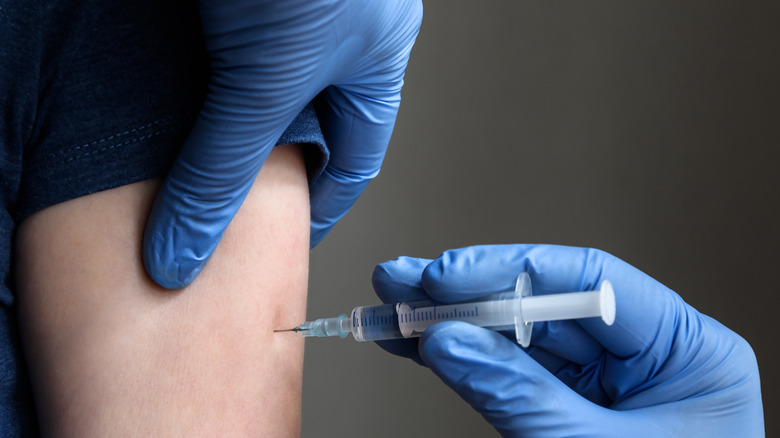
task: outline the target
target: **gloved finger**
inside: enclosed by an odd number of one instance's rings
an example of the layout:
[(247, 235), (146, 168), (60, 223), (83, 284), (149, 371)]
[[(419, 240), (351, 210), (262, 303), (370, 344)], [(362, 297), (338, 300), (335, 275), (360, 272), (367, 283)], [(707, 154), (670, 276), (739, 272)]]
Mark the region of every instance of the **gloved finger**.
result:
[[(422, 2), (418, 0), (372, 3), (363, 21), (350, 23), (368, 37), (347, 40), (339, 49), (340, 53), (354, 52), (356, 63), (348, 66), (334, 65), (332, 75), (337, 78), (319, 97), (316, 102), (324, 137), (332, 154), (327, 167), (310, 188), (311, 208), (311, 247), (319, 243), (335, 224), (351, 207), (370, 181), (378, 174), (387, 149), (398, 111), (404, 72), (422, 20)], [(365, 6), (353, 5), (357, 10)]]
[(549, 372), (554, 375), (561, 370), (572, 364), (571, 362), (547, 351), (541, 348), (531, 345), (531, 346), (523, 348), (526, 354), (542, 366)]
[(181, 288), (193, 281), (215, 249), (225, 230), (245, 198), (276, 140), (306, 103), (278, 111), (282, 115), (259, 125), (248, 118), (240, 117), (225, 110), (227, 103), (216, 102), (218, 98), (209, 94), (201, 114), (158, 193), (149, 217), (144, 235), (143, 258), (148, 273), (158, 284), (171, 289)]
[(602, 385), (601, 377), (604, 370), (604, 364), (605, 348), (580, 326), (575, 321), (568, 320), (564, 321), (535, 322), (531, 339), (531, 348), (526, 349), (526, 353), (573, 390), (590, 401), (605, 407), (611, 402)]
[[(272, 147), (292, 120), (325, 85), (319, 78), (316, 68), (327, 56), (326, 51), (312, 51), (312, 41), (324, 40), (327, 30), (320, 26), (309, 26), (321, 16), (321, 8), (301, 2), (300, 8), (275, 8), (264, 2), (202, 2), (200, 8), (207, 50), (211, 56), (212, 76), (205, 102), (190, 134), (157, 196), (145, 230), (143, 256), (147, 271), (156, 282), (167, 288), (181, 288), (190, 283), (200, 271), (212, 253), (229, 223), (242, 203)], [(310, 32), (264, 31), (284, 22), (289, 29), (310, 27)]]
[[(456, 302), (474, 299), (487, 294), (514, 290), (517, 276), (524, 271), (531, 275), (533, 295), (574, 291), (578, 286), (583, 264), (577, 261), (583, 261), (586, 253), (567, 248), (565, 254), (561, 250), (559, 255), (566, 258), (563, 264), (550, 254), (555, 251), (551, 248), (565, 248), (543, 245), (483, 245), (450, 250), (444, 252), (429, 265), (423, 274), (422, 284), (428, 294), (436, 300), (444, 302)], [(543, 275), (546, 281), (538, 282), (539, 275)]]
[(586, 365), (599, 359), (604, 354), (604, 347), (576, 322), (571, 320), (564, 320), (560, 321), (535, 322), (531, 338), (531, 345), (578, 365)]
[(444, 322), (429, 328), (420, 339), (420, 355), (429, 368), (476, 410), (504, 436), (609, 436), (609, 431), (603, 425), (621, 421), (613, 412), (590, 403), (575, 393), (509, 340), (497, 333), (460, 322)]
[(432, 260), (402, 256), (390, 261), (382, 263), (376, 266), (372, 275), (372, 285), (378, 297), (385, 303), (392, 303), (396, 302), (426, 300), (430, 299), (422, 287), (421, 282), (422, 272)]
[(420, 357), (418, 346), (419, 338), (411, 338), (409, 339), (398, 339), (379, 341), (374, 341), (378, 346), (389, 353), (398, 356), (410, 359), (417, 363), (418, 365), (425, 366), (425, 364)]
[[(327, 87), (315, 101), (324, 137), (330, 151), (330, 156), (327, 166), (310, 187), (311, 221), (311, 247), (315, 247), (352, 206), (371, 180), (378, 175), (388, 146), (400, 102), (400, 84), (389, 87), (390, 91), (380, 90), (363, 90), (357, 87)], [(373, 95), (362, 94), (357, 91), (377, 93)]]

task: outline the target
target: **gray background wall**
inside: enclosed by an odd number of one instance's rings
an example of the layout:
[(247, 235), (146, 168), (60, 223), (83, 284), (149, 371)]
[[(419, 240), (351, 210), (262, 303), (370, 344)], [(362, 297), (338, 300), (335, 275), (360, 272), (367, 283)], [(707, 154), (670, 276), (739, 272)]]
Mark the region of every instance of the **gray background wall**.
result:
[[(780, 270), (780, 113), (779, 2), (727, 1), (563, 1), (427, 0), (423, 28), (408, 67), (401, 111), (383, 171), (325, 241), (312, 252), (308, 317), (335, 316), (357, 305), (378, 303), (369, 283), (373, 265), (405, 254), (433, 258), (446, 249), (475, 244), (526, 242), (598, 247), (630, 262), (680, 293), (691, 305), (722, 322), (751, 342), (760, 363), (767, 436), (780, 434), (780, 414), (777, 299)], [(358, 437), (497, 436), (496, 432), (425, 368), (386, 353), (374, 345), (345, 340), (307, 340), (304, 386), (303, 437), (325, 436)]]

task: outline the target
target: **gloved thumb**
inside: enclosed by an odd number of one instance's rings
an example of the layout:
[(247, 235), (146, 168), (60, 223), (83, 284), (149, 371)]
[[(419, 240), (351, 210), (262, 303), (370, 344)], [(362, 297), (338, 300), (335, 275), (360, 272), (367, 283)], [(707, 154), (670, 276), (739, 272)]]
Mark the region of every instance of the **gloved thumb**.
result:
[(618, 413), (596, 405), (577, 394), (529, 356), (511, 340), (498, 333), (461, 322), (444, 322), (431, 327), (423, 334), (419, 345), (420, 355), (428, 367), (477, 411), (505, 437), (566, 436), (611, 436), (608, 425), (618, 426), (614, 430), (627, 430), (617, 425), (625, 420)]

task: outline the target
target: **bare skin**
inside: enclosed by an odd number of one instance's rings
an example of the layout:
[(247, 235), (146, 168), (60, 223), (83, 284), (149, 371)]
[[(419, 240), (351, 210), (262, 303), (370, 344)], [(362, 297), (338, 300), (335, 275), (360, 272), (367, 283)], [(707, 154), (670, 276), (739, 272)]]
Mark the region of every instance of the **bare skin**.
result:
[(146, 181), (75, 199), (38, 212), (21, 223), (17, 237), (16, 264), (19, 315), (26, 357), (30, 370), (42, 436), (73, 437), (164, 436), (259, 436), (288, 437), (299, 436), (303, 349), (303, 341), (297, 336), (274, 335), (272, 330), (304, 320), (308, 270), (309, 220), (307, 183), (300, 147), (290, 145), (275, 148), (210, 261), (192, 285), (181, 291), (164, 290), (149, 280), (142, 266), (140, 248), (146, 217), (160, 181)]

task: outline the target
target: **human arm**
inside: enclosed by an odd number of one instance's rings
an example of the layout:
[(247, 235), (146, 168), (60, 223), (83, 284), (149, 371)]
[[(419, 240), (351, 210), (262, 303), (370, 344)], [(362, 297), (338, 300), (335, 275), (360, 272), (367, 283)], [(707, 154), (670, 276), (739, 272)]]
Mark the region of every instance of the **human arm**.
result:
[(205, 264), (247, 192), (274, 142), (302, 108), (319, 94), (316, 111), (331, 155), (326, 168), (311, 185), (311, 243), (316, 245), (353, 204), (370, 180), (378, 174), (395, 122), (406, 65), (421, 22), (422, 8), (420, 0), (300, 0), (281, 2), (273, 0), (201, 0), (200, 13), (207, 50), (211, 58), (212, 75), (208, 95), (196, 123), (158, 195), (145, 232), (143, 256), (148, 274), (165, 288), (182, 288), (196, 277)]
[(672, 291), (630, 265), (606, 253), (590, 249), (535, 245), (477, 246), (444, 252), (436, 261), (403, 257), (376, 267), (373, 284), (381, 299), (387, 302), (431, 298), (446, 302), (458, 302), (493, 292), (511, 290), (516, 274), (526, 272), (530, 275), (535, 295), (593, 289), (606, 278), (614, 285), (617, 307), (615, 324), (607, 326), (597, 319), (536, 323), (528, 350), (500, 334), (463, 323), (440, 323), (425, 331), (416, 350), (409, 342), (385, 344), (391, 350), (409, 355), (425, 364), (487, 419), (503, 436), (763, 436), (763, 415), (758, 369), (754, 353), (746, 341), (716, 321), (696, 311)]
[(299, 436), (303, 343), (299, 338), (271, 336), (273, 329), (304, 317), (308, 261), (309, 217), (307, 183), (300, 151), (295, 145), (275, 148), (204, 272), (186, 291), (176, 292), (163, 289), (152, 282), (143, 271), (140, 243), (146, 216), (159, 182), (146, 181), (82, 197), (43, 210), (27, 218), (19, 228), (16, 252), (17, 294), (22, 335), (42, 436)]

